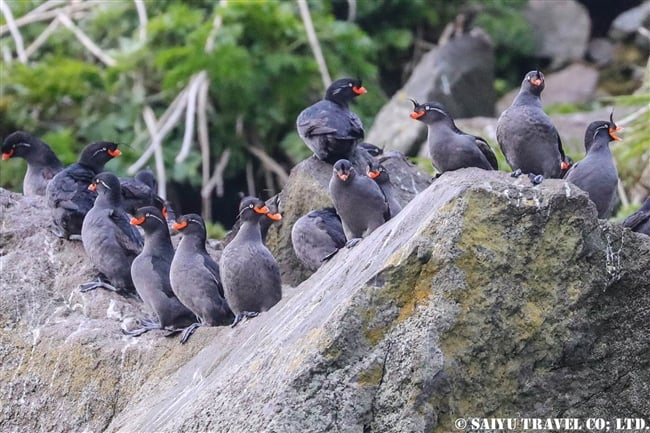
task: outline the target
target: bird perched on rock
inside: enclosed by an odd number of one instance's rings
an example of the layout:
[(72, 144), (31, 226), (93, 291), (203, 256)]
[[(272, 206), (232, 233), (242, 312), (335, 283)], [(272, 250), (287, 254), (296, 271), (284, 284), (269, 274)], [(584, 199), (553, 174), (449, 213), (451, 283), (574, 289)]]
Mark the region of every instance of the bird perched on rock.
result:
[(496, 134), (497, 140), (508, 163), (514, 171), (513, 176), (517, 176), (523, 173), (529, 174), (534, 183), (539, 183), (545, 178), (561, 178), (563, 171), (567, 169), (569, 164), (564, 152), (559, 134), (548, 115), (543, 110), (540, 96), (545, 86), (544, 75), (539, 71), (535, 70), (527, 73), (521, 85), (521, 89), (511, 105), (502, 113), (497, 122)]
[(368, 166), (367, 175), (377, 183), (383, 193), (389, 208), (390, 218), (392, 218), (402, 210), (402, 207), (396, 198), (394, 192), (393, 187), (390, 181), (390, 177), (388, 172), (383, 165), (377, 161), (372, 161)]
[[(99, 287), (118, 292), (134, 293), (135, 289), (131, 275), (131, 265), (136, 256), (141, 252), (143, 244), (142, 236), (134, 227), (130, 225), (129, 218), (122, 206), (122, 199), (119, 179), (113, 174), (109, 172), (103, 172), (93, 177), (92, 182), (88, 188), (97, 192), (97, 197), (92, 208), (88, 212), (84, 218), (81, 233), (82, 242), (87, 255), (100, 275), (97, 281), (86, 283), (80, 286), (81, 291), (89, 291)], [(104, 281), (102, 276), (108, 280)]]
[(465, 133), (456, 126), (454, 120), (443, 106), (435, 101), (419, 104), (415, 100), (411, 100), (414, 105), (410, 117), (425, 123), (428, 127), (428, 148), (430, 157), (434, 167), (439, 173), (470, 167), (476, 167), (488, 170), (494, 170), (498, 169), (497, 159), (487, 142), (483, 138)]
[(133, 178), (120, 178), (121, 187), (123, 199), (123, 205), (126, 212), (132, 215), (141, 207), (150, 206), (155, 206), (160, 210), (164, 210), (164, 200), (157, 195), (157, 181), (152, 171), (148, 169), (139, 171)]
[(282, 297), (280, 272), (276, 260), (262, 241), (259, 223), (261, 218), (281, 219), (280, 214), (270, 213), (268, 208), (262, 200), (254, 197), (245, 197), (241, 202), (239, 209), (239, 217), (242, 223), (234, 239), (224, 248), (220, 261), (220, 267), (226, 300), (236, 316), (231, 326), (235, 326), (244, 318), (256, 317), (260, 312), (270, 310)]
[(349, 110), (349, 104), (354, 98), (367, 92), (362, 85), (361, 80), (349, 78), (344, 78), (335, 81), (328, 87), (324, 99), (304, 109), (297, 118), (297, 130), (299, 135), (305, 143), (314, 153), (318, 158), (331, 164), (342, 158), (348, 158), (357, 145), (364, 137), (364, 131), (362, 123), (358, 116)]
[(616, 133), (622, 129), (614, 123), (612, 114), (609, 121), (600, 121), (592, 122), (586, 130), (585, 143), (590, 141), (589, 150), (584, 159), (573, 165), (564, 178), (588, 193), (591, 200), (595, 203), (599, 218), (608, 218), (611, 214), (616, 195), (618, 180), (618, 172), (613, 157), (609, 148), (609, 141), (620, 140)]
[(224, 297), (224, 291), (219, 266), (208, 253), (205, 246), (207, 237), (205, 224), (201, 216), (197, 214), (186, 214), (179, 217), (173, 225), (173, 229), (180, 231), (183, 237), (179, 243), (170, 267), (170, 279), (172, 290), (179, 300), (195, 314), (199, 320), (185, 329), (181, 338), (181, 343), (185, 343), (196, 329), (201, 326), (213, 326), (226, 325), (232, 322), (233, 315)]
[(390, 214), (388, 204), (382, 191), (375, 181), (363, 174), (359, 174), (348, 160), (343, 159), (336, 162), (333, 167), (333, 174), (329, 184), (329, 190), (335, 208), (341, 219), (348, 247), (354, 246), (361, 238), (365, 237), (390, 218)]
[(302, 216), (294, 223), (291, 233), (291, 238), (294, 251), (299, 260), (309, 269), (313, 271), (317, 270), (322, 264), (326, 260), (332, 256), (341, 248), (346, 245), (346, 240), (341, 220), (333, 207), (314, 210)]
[(54, 176), (63, 169), (63, 165), (50, 146), (36, 137), (26, 132), (20, 131), (16, 131), (5, 138), (1, 150), (3, 160), (7, 160), (13, 157), (20, 157), (26, 160), (28, 167), (23, 182), (23, 194), (26, 196), (45, 196), (47, 184)]
[(650, 236), (650, 195), (645, 201), (641, 208), (637, 211), (631, 215), (626, 218), (623, 222), (623, 226), (629, 228), (633, 231), (645, 234)]
[(71, 235), (80, 235), (84, 217), (92, 207), (97, 194), (93, 191), (88, 190), (88, 186), (93, 182), (94, 176), (103, 171), (105, 163), (121, 154), (116, 143), (108, 142), (95, 142), (86, 146), (81, 152), (77, 162), (65, 168), (56, 175), (49, 183), (46, 190), (47, 205), (51, 208), (54, 226), (53, 234), (65, 239), (69, 239)]
[(131, 275), (136, 291), (145, 304), (154, 314), (158, 321), (141, 320), (143, 327), (139, 329), (126, 332), (127, 334), (137, 336), (152, 329), (165, 329), (173, 333), (179, 331), (197, 321), (196, 316), (184, 305), (178, 299), (171, 288), (170, 275), (171, 264), (174, 256), (174, 250), (166, 221), (161, 211), (153, 206), (147, 206), (136, 210), (131, 220), (131, 224), (141, 227), (144, 232), (144, 246), (141, 253), (133, 260), (131, 267)]

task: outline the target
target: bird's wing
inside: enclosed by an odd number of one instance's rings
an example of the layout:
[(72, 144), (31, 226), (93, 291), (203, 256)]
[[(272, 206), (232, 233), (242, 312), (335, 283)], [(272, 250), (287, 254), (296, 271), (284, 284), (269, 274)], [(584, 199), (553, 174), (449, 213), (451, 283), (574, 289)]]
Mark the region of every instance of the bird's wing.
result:
[(109, 216), (115, 225), (116, 227), (115, 234), (118, 244), (131, 255), (135, 256), (141, 252), (143, 244), (143, 240), (140, 234), (135, 227), (131, 225), (125, 212), (120, 209), (111, 209), (109, 212)]
[(498, 162), (495, 154), (489, 145), (486, 140), (481, 137), (477, 136), (473, 136), (475, 139), (476, 144), (494, 170), (498, 170)]
[(640, 225), (644, 223), (650, 219), (650, 211), (644, 211), (640, 210), (627, 217), (623, 222), (622, 225), (629, 228), (633, 230)]

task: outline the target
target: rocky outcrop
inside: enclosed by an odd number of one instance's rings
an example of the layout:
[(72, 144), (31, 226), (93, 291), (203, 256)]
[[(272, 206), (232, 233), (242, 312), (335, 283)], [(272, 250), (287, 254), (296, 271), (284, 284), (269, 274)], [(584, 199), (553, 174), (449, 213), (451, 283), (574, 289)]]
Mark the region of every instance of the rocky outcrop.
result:
[(413, 107), (410, 98), (423, 102), (434, 100), (444, 104), (453, 117), (490, 116), (494, 114), (494, 106), (496, 99), (493, 86), (494, 76), (494, 52), (490, 42), (482, 33), (468, 33), (452, 38), (445, 44), (432, 50), (424, 55), (405, 84), (378, 113), (372, 126), (367, 135), (367, 141), (385, 149), (397, 150), (410, 155), (416, 144), (426, 136), (427, 130), (425, 125), (410, 118), (409, 114)]
[(285, 289), (284, 298), (273, 309), (234, 328), (200, 328), (186, 346), (153, 332), (132, 339), (119, 334), (120, 323), (139, 309), (139, 303), (102, 291), (79, 294), (75, 286), (91, 273), (78, 244), (57, 240), (49, 233), (43, 205), (2, 191), (2, 343), (0, 431), (49, 431), (168, 432), (187, 431), (254, 432), (452, 432), (454, 418), (474, 416), (580, 417), (641, 417), (650, 413), (650, 372), (647, 359), (650, 342), (650, 238), (597, 219), (595, 207), (580, 190), (560, 180), (549, 180), (537, 187), (503, 173), (468, 169), (444, 174), (409, 203), (402, 212), (352, 249), (343, 249), (300, 286)]
[(591, 28), (591, 23), (587, 9), (576, 0), (558, 0), (549, 2), (545, 0), (530, 0), (523, 12), (529, 22), (535, 41), (535, 56), (552, 60), (550, 68), (555, 70), (569, 63), (581, 60), (586, 52)]
[(609, 37), (615, 40), (624, 40), (625, 38), (634, 37), (636, 44), (641, 48), (646, 50), (650, 49), (650, 41), (647, 36), (637, 33), (641, 27), (648, 27), (650, 24), (650, 1), (646, 0), (638, 6), (625, 11), (616, 17), (612, 23), (609, 32)]

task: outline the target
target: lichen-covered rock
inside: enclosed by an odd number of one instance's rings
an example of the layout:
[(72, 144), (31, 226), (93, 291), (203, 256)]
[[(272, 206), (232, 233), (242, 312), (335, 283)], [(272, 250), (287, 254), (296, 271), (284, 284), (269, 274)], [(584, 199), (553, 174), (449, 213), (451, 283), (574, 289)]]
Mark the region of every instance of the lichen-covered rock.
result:
[[(650, 413), (650, 374), (647, 357), (650, 344), (650, 239), (596, 218), (595, 207), (580, 190), (561, 180), (549, 180), (534, 188), (526, 179), (513, 179), (506, 173), (467, 169), (444, 174), (409, 203), (402, 212), (351, 249), (343, 249), (300, 286), (286, 289), (282, 300), (273, 309), (234, 328), (200, 328), (186, 346), (150, 333), (134, 340), (120, 336), (115, 319), (74, 310), (48, 323), (22, 317), (50, 317), (56, 308), (65, 308), (70, 297), (102, 304), (100, 295), (120, 306), (130, 306), (130, 301), (101, 292), (81, 295), (65, 290), (60, 298), (42, 297), (40, 290), (51, 290), (58, 269), (30, 274), (29, 283), (42, 279), (35, 293), (16, 276), (3, 286), (3, 311), (18, 310), (20, 314), (9, 313), (15, 322), (1, 324), (3, 355), (0, 431), (89, 430), (115, 432), (217, 431), (222, 432), (452, 432), (454, 418), (502, 416), (602, 418), (641, 417)], [(11, 226), (25, 200), (12, 200), (13, 206), (4, 208), (5, 226), (16, 234), (2, 243), (3, 261), (21, 238), (32, 239), (27, 227), (17, 228)], [(33, 250), (13, 254), (13, 265), (24, 268)], [(69, 254), (63, 261), (73, 260), (67, 243), (50, 254)], [(34, 236), (46, 237), (45, 229), (36, 227)]]
[[(302, 216), (313, 210), (333, 206), (329, 193), (328, 188), (332, 173), (332, 165), (322, 161), (313, 156), (296, 165), (292, 170), (289, 179), (279, 197), (279, 210), (283, 217), (281, 221), (272, 225), (268, 231), (267, 244), (278, 262), (284, 284), (297, 285), (309, 276), (314, 273), (301, 263), (294, 253), (291, 240), (291, 230), (295, 222)], [(426, 188), (431, 183), (431, 177), (414, 166), (402, 155), (396, 152), (391, 152), (382, 163), (389, 174), (391, 183), (397, 200), (403, 207), (418, 193)]]

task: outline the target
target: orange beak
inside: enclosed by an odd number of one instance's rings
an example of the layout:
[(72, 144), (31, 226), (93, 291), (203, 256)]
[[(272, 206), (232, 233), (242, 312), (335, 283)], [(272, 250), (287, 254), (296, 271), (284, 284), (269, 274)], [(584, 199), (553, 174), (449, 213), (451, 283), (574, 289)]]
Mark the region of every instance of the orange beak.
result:
[(353, 86), (352, 88), (353, 92), (357, 95), (361, 95), (367, 93), (367, 91), (364, 86), (359, 87)]
[(622, 139), (614, 133), (624, 130), (623, 129), (623, 128), (619, 126), (617, 126), (614, 128), (610, 127), (609, 130), (609, 134), (612, 139), (617, 141), (621, 141)]
[(119, 149), (115, 149), (115, 150), (108, 149), (107, 152), (111, 157), (116, 157), (121, 155), (122, 153)]
[(162, 211), (163, 217), (166, 219), (168, 219), (168, 215), (167, 208), (164, 206), (163, 205)]
[(88, 190), (92, 191), (96, 191), (96, 184), (93, 183), (88, 186)]
[(269, 213), (269, 210), (267, 206), (265, 205), (264, 205), (260, 207), (255, 206), (253, 209), (256, 213), (265, 215)]
[(182, 222), (175, 222), (172, 224), (172, 228), (175, 230), (179, 231), (187, 227), (188, 223), (188, 221), (184, 221)]
[(348, 174), (342, 173), (338, 173), (337, 176), (343, 181), (347, 181), (347, 180), (349, 176)]
[(562, 161), (561, 164), (561, 170), (565, 171), (569, 169), (570, 168), (570, 164), (565, 161)]
[(131, 218), (130, 223), (133, 225), (140, 225), (145, 222), (145, 217), (143, 216), (139, 218), (132, 217), (134, 218)]
[(270, 213), (270, 212), (266, 214), (267, 217), (274, 221), (278, 221), (282, 219), (282, 217), (280, 213)]
[(542, 84), (542, 80), (538, 78), (535, 78), (530, 80), (531, 84), (532, 84), (537, 87), (541, 85)]
[(424, 111), (412, 111), (414, 112), (410, 113), (410, 117), (414, 119), (418, 119), (425, 115), (426, 112)]
[(2, 158), (3, 160), (7, 160), (11, 158), (12, 157), (14, 153), (14, 149), (13, 148), (6, 152), (2, 153)]
[(380, 176), (381, 172), (378, 170), (371, 171), (373, 170), (369, 171), (368, 170), (367, 176), (373, 179), (374, 179)]

